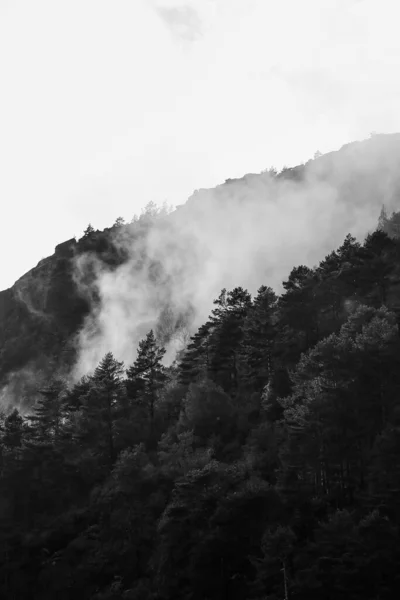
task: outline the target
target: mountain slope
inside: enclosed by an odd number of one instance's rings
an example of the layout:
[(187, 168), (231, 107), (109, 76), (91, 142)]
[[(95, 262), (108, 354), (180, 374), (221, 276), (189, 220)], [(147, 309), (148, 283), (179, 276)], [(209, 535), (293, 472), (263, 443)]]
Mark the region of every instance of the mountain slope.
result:
[[(72, 239), (58, 245), (53, 255), (40, 261), (37, 266), (21, 277), (10, 289), (0, 292), (0, 381), (4, 383), (11, 378), (13, 394), (17, 393), (23, 402), (23, 397), (29, 390), (29, 372), (42, 372), (44, 378), (49, 370), (61, 365), (67, 369), (72, 365), (75, 358), (74, 336), (82, 325), (85, 317), (90, 312), (90, 301), (80, 290), (75, 277), (75, 261), (80, 255), (90, 252), (97, 254), (104, 261), (114, 265), (121, 260), (116, 250), (109, 241), (109, 231), (96, 232), (88, 238), (83, 238), (78, 242)], [(22, 377), (13, 375), (21, 375), (21, 368), (24, 372)]]
[[(171, 224), (199, 236), (198, 228), (204, 231), (196, 265), (222, 232), (230, 228), (226, 235), (234, 238), (241, 235), (242, 215), (251, 235), (245, 239), (233, 239), (237, 253), (232, 255), (233, 247), (222, 244), (222, 250), (211, 255), (210, 264), (217, 265), (220, 256), (224, 255), (224, 263), (214, 275), (219, 287), (237, 277), (238, 264), (242, 253), (245, 260), (242, 270), (250, 272), (257, 285), (264, 283), (278, 285), (280, 273), (293, 266), (293, 253), (285, 257), (285, 248), (291, 244), (295, 229), (299, 225), (299, 239), (322, 228), (336, 233), (332, 237), (323, 235), (313, 251), (307, 254), (307, 261), (315, 261), (331, 250), (349, 231), (357, 235), (363, 235), (375, 227), (382, 203), (390, 210), (394, 210), (400, 197), (400, 134), (376, 135), (365, 141), (348, 144), (337, 151), (326, 154), (297, 167), (285, 169), (277, 175), (269, 171), (259, 174), (249, 174), (239, 179), (231, 179), (213, 189), (196, 191), (188, 201), (165, 219), (162, 226), (167, 228)], [(78, 241), (70, 240), (56, 247), (55, 252), (18, 280), (13, 287), (0, 293), (0, 382), (18, 382), (18, 396), (25, 396), (20, 387), (24, 378), (13, 376), (22, 369), (46, 372), (47, 368), (62, 365), (68, 370), (76, 359), (76, 336), (99, 301), (96, 284), (96, 264), (100, 263), (108, 274), (122, 265), (136, 252), (136, 262), (147, 263), (153, 259), (139, 254), (148, 252), (148, 245), (134, 245), (137, 240), (147, 239), (152, 229), (152, 220), (143, 219), (137, 223), (90, 234)], [(252, 251), (246, 254), (246, 245), (264, 217), (266, 206), (274, 208), (271, 219), (278, 213), (289, 225), (275, 245), (282, 250), (266, 262), (267, 248), (256, 234), (251, 241)], [(154, 258), (154, 276), (156, 282), (163, 281), (163, 287), (173, 286), (175, 280), (167, 281)], [(76, 274), (79, 258), (92, 256), (84, 273)], [(272, 263), (280, 260), (283, 266), (277, 275), (272, 274)], [(154, 304), (159, 312), (169, 307), (163, 305), (168, 294)], [(275, 223), (261, 224), (269, 234)], [(303, 217), (312, 223), (302, 230), (301, 222)], [(181, 280), (187, 280), (189, 270), (182, 269)], [(156, 284), (151, 294), (158, 293)], [(200, 270), (197, 277), (205, 276)], [(164, 253), (167, 257), (169, 250), (165, 248)]]

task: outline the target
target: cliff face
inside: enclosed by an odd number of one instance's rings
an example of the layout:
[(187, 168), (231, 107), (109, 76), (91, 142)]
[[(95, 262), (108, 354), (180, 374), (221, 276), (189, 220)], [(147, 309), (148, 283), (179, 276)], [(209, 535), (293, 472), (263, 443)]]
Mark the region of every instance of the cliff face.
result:
[(72, 334), (78, 329), (89, 309), (86, 301), (80, 295), (74, 281), (72, 260), (77, 248), (77, 242), (73, 239), (57, 246), (53, 255), (40, 261), (38, 265), (19, 279), (13, 287), (0, 293), (0, 381), (8, 374), (22, 368), (31, 362), (37, 368), (45, 368), (50, 361), (57, 361), (61, 353), (67, 346)]
[(74, 260), (84, 254), (92, 254), (108, 268), (112, 268), (124, 261), (123, 251), (114, 244), (110, 228), (103, 231), (97, 231), (78, 240), (71, 239), (56, 246), (54, 254), (40, 261), (37, 266), (21, 277), (10, 289), (0, 292), (0, 384), (5, 381), (7, 375), (17, 371), (29, 364), (31, 368), (38, 369), (46, 372), (47, 368), (61, 365), (67, 368), (74, 362), (75, 350), (73, 340), (90, 309), (88, 297), (79, 291), (74, 274)]
[(12, 289), (16, 297), (27, 306), (30, 312), (40, 317), (47, 318), (55, 311), (57, 312), (59, 308), (54, 301), (53, 295), (54, 291), (67, 283), (72, 284), (68, 278), (69, 272), (69, 263), (73, 256), (77, 245), (75, 239), (70, 240), (57, 246), (54, 255), (40, 261), (37, 266), (17, 280)]

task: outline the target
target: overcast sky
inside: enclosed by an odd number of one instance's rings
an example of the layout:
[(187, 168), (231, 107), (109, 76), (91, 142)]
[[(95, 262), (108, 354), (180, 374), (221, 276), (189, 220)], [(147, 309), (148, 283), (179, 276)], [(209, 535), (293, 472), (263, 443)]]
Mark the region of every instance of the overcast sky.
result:
[(63, 240), (80, 235), (90, 221), (96, 229), (111, 225), (120, 214), (129, 221), (149, 201), (180, 204), (197, 188), (214, 186), (229, 177), (238, 177), (273, 165), (279, 168), (305, 162), (318, 150), (326, 152), (354, 140), (369, 137), (370, 132), (400, 132), (400, 37), (398, 33), (399, 4), (393, 0), (0, 0), (0, 198), (1, 236), (0, 290), (9, 286)]

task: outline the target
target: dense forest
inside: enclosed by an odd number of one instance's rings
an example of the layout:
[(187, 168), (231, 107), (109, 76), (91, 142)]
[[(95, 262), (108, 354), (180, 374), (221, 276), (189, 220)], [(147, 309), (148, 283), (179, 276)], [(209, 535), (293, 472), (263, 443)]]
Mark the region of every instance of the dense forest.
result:
[(164, 349), (156, 333), (150, 330), (138, 346), (136, 361), (125, 366), (109, 351), (94, 371), (70, 387), (57, 372), (37, 390), (40, 397), (27, 412), (9, 408), (0, 417), (0, 597), (10, 599), (174, 600), (391, 599), (400, 594), (400, 257), (400, 240), (388, 230), (391, 221), (383, 210), (377, 229), (360, 244), (351, 234), (314, 269), (301, 265), (292, 269), (279, 296), (266, 284), (253, 297), (242, 287), (221, 291), (209, 316), (171, 366), (163, 365)]

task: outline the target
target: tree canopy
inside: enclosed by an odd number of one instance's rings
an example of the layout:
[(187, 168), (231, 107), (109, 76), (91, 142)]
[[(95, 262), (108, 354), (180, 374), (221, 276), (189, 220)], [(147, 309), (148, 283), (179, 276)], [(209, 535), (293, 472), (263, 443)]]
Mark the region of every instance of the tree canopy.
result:
[(1, 598), (179, 600), (343, 599), (390, 600), (400, 593), (400, 431), (399, 240), (387, 232), (388, 215), (382, 210), (378, 228), (361, 243), (348, 234), (341, 246), (312, 268), (301, 264), (289, 273), (279, 297), (268, 285), (261, 285), (253, 298), (244, 288), (222, 289), (205, 323), (198, 327), (172, 366), (165, 365), (166, 351), (154, 328), (138, 344), (136, 359), (127, 367), (108, 351), (93, 372), (72, 385), (57, 374), (38, 382), (28, 413), (14, 408), (0, 414), (0, 594)]

